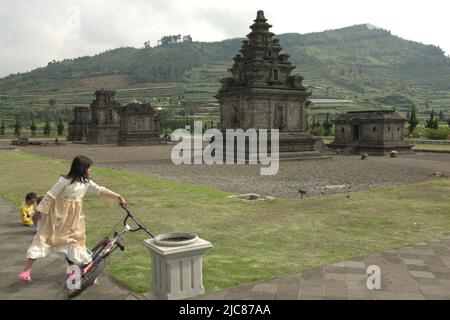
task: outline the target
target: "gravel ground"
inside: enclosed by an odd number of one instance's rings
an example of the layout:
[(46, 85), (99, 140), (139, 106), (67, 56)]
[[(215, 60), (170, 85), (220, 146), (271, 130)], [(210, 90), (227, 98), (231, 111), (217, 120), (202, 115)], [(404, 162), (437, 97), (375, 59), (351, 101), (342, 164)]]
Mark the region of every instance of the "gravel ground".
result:
[[(328, 159), (280, 162), (280, 169), (278, 174), (274, 176), (260, 176), (260, 168), (256, 165), (173, 165), (170, 159), (171, 145), (166, 145), (143, 147), (90, 146), (70, 143), (65, 146), (55, 146), (41, 147), (35, 146), (19, 147), (23, 151), (64, 159), (70, 159), (79, 154), (83, 154), (93, 159), (96, 164), (116, 169), (126, 170), (145, 175), (187, 183), (191, 183), (208, 186), (235, 193), (256, 193), (266, 196), (272, 196), (280, 198), (291, 198), (300, 196), (297, 191), (301, 188), (305, 190), (308, 196), (313, 196), (338, 193), (375, 187), (390, 186), (435, 179), (443, 173), (450, 177), (450, 154), (426, 153), (400, 157), (392, 159), (388, 157), (370, 157), (366, 160), (360, 160), (360, 156), (333, 156)], [(7, 146), (7, 142), (0, 142), (0, 147)]]

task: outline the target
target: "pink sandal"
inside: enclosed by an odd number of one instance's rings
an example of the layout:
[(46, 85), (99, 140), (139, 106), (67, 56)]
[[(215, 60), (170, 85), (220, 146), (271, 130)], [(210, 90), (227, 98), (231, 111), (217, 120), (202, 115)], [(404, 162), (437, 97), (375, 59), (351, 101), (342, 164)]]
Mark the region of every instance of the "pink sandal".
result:
[(23, 272), (18, 275), (18, 277), (19, 279), (24, 281), (27, 282), (31, 282), (31, 276), (30, 272), (26, 271)]

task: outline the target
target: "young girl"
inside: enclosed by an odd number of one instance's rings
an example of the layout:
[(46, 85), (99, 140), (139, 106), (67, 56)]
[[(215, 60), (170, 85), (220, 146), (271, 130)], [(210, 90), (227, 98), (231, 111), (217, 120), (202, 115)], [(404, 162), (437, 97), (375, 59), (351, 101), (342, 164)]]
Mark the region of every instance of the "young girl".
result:
[(25, 197), (25, 198), (24, 202), (20, 205), (19, 209), (19, 213), (22, 220), (22, 222), (24, 226), (33, 227), (33, 222), (32, 218), (35, 212), (35, 206), (37, 198), (37, 194), (33, 192), (29, 192)]
[(79, 265), (83, 265), (90, 262), (91, 258), (86, 249), (86, 240), (84, 215), (82, 212), (83, 198), (87, 192), (92, 192), (102, 197), (111, 204), (116, 201), (126, 206), (126, 201), (122, 196), (104, 187), (99, 186), (90, 179), (90, 174), (93, 163), (90, 159), (84, 156), (77, 156), (73, 160), (69, 173), (65, 176), (61, 176), (57, 182), (46, 194), (35, 210), (40, 213), (41, 217), (39, 229), (34, 238), (32, 243), (27, 252), (28, 261), (23, 272), (19, 274), (19, 279), (26, 281), (31, 281), (31, 272), (33, 263), (37, 259), (49, 256), (52, 253), (64, 253), (70, 261)]

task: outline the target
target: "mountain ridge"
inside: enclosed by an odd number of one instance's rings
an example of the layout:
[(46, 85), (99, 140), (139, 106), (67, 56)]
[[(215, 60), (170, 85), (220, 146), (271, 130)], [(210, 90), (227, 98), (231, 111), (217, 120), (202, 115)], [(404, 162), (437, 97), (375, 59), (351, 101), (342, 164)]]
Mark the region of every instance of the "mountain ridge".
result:
[[(298, 67), (293, 73), (301, 73), (309, 86), (321, 88), (336, 88), (339, 92), (357, 94), (376, 93), (385, 90), (397, 90), (406, 94), (417, 86), (442, 90), (450, 90), (450, 58), (438, 47), (400, 38), (381, 28), (373, 28), (371, 24), (360, 24), (342, 28), (304, 34), (288, 33), (277, 35), (284, 52), (291, 56), (291, 61)], [(187, 83), (191, 82), (216, 81), (227, 74), (227, 68), (231, 67), (233, 58), (239, 51), (243, 37), (212, 42), (204, 42), (180, 43), (147, 48), (122, 47), (108, 50), (99, 54), (54, 62), (26, 73), (20, 73), (0, 78), (0, 93), (14, 93), (31, 91), (56, 92), (68, 90), (76, 91), (81, 82), (89, 78), (119, 76), (124, 78), (116, 86), (123, 87), (133, 87), (140, 83), (179, 82)]]

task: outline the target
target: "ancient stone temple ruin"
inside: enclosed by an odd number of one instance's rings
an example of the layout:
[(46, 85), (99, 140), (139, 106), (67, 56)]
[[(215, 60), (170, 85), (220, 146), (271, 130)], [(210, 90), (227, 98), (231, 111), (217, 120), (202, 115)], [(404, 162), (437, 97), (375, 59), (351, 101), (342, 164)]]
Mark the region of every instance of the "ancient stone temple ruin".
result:
[(148, 103), (143, 104), (138, 102), (134, 102), (125, 106), (120, 109), (120, 129), (117, 143), (119, 146), (142, 145), (151, 145), (160, 143), (159, 126), (159, 117), (153, 107)]
[(75, 107), (73, 111), (74, 113), (74, 118), (69, 125), (69, 130), (68, 141), (79, 142), (85, 142), (88, 144), (116, 144), (121, 146), (138, 145), (150, 145), (160, 143), (159, 124), (159, 116), (153, 107), (148, 103), (133, 102), (127, 105), (123, 106), (115, 100), (115, 92), (101, 89), (95, 92), (96, 99), (90, 105), (90, 107)]
[(399, 114), (393, 111), (362, 111), (360, 112), (349, 112), (338, 117), (335, 121), (335, 139), (329, 146), (330, 148), (339, 149), (346, 153), (366, 153), (370, 155), (386, 155), (393, 151), (397, 151), (400, 153), (411, 153), (412, 146), (404, 140), (404, 124), (406, 120), (402, 118)]
[(120, 120), (119, 115), (121, 104), (115, 101), (115, 91), (107, 91), (103, 89), (95, 92), (96, 99), (90, 104), (91, 119), (89, 126), (89, 131), (87, 137), (87, 144), (116, 144), (120, 127)]
[(78, 106), (73, 109), (74, 119), (69, 123), (68, 130), (68, 135), (67, 140), (77, 142), (86, 142), (86, 138), (88, 131), (88, 127), (90, 119), (90, 112), (88, 107), (82, 106)]
[(314, 148), (314, 141), (312, 137), (306, 130), (306, 108), (309, 103), (307, 89), (302, 85), (303, 77), (290, 74), (296, 67), (290, 62), (288, 54), (280, 53), (282, 49), (279, 42), (269, 30), (272, 26), (268, 24), (263, 11), (258, 11), (256, 20), (250, 27), (252, 31), (243, 43), (240, 53), (234, 57), (234, 64), (230, 70), (231, 76), (221, 80), (222, 86), (216, 97), (219, 101), (221, 130), (240, 128), (246, 130), (250, 128), (259, 129), (280, 129), (280, 158), (312, 157), (321, 155)]

